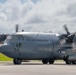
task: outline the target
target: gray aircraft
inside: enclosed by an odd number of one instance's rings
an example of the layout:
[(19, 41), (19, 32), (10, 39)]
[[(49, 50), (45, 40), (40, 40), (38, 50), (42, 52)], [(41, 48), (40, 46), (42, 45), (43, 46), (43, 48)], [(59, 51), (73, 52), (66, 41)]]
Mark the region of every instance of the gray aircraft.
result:
[(22, 64), (20, 63), (24, 60), (42, 60), (42, 63), (45, 64), (50, 63), (48, 64), (53, 64), (55, 60), (56, 60), (60, 59), (65, 61), (67, 65), (68, 64), (76, 64), (76, 35), (75, 35), (76, 33), (70, 33), (67, 28), (65, 24), (64, 26), (64, 30), (65, 29), (67, 33), (65, 34), (52, 33), (36, 32), (17, 32), (14, 34), (9, 35), (6, 40), (5, 40), (3, 44), (0, 45), (0, 52), (7, 56), (11, 58), (13, 58), (13, 63), (16, 64)]

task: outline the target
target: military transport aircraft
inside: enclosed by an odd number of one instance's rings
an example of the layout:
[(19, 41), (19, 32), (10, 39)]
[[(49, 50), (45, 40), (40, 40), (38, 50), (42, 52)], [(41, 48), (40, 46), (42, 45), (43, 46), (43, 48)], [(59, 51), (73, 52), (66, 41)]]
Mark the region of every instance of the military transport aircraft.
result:
[(68, 30), (67, 26), (65, 25), (64, 24), (64, 28), (66, 32), (66, 34), (51, 33), (37, 32), (17, 32), (8, 36), (6, 40), (5, 40), (3, 44), (0, 45), (0, 52), (11, 58), (13, 58), (13, 63), (16, 64), (21, 64), (22, 60), (42, 60), (42, 63), (45, 64), (50, 63), (48, 64), (53, 64), (55, 60), (56, 60), (60, 59), (65, 61), (67, 65), (68, 64), (76, 64), (76, 33), (70, 33)]

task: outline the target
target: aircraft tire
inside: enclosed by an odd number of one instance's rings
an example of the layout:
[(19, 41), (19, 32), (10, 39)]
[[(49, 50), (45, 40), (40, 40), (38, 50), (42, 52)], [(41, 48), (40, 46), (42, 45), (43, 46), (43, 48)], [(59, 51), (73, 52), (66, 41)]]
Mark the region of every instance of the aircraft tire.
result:
[(46, 60), (42, 60), (43, 65), (44, 64), (47, 64), (49, 62)]
[(66, 64), (71, 64), (71, 61), (67, 60), (66, 61), (65, 60)]
[(22, 62), (22, 60), (18, 59), (14, 59), (13, 62), (16, 66), (18, 64), (19, 66)]
[(54, 60), (52, 58), (50, 61), (49, 59), (49, 64), (53, 64), (54, 62)]
[(76, 61), (72, 61), (72, 64), (76, 64)]

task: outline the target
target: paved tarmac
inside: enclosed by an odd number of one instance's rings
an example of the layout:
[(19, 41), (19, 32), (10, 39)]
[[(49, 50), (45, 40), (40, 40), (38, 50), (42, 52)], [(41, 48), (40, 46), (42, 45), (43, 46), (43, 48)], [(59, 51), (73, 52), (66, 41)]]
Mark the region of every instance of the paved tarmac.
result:
[(52, 65), (47, 64), (47, 65), (42, 64), (42, 62), (34, 61), (32, 62), (27, 62), (23, 63), (20, 65), (15, 65), (11, 62), (0, 62), (0, 75), (76, 75), (76, 65), (67, 65), (63, 62), (56, 62)]

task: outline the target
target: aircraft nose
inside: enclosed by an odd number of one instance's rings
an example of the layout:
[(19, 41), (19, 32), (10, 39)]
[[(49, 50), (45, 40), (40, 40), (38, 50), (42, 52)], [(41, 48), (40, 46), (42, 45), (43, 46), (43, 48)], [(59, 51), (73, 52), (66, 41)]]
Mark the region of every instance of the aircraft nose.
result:
[(6, 44), (1, 44), (0, 47), (0, 52), (2, 52), (7, 51), (10, 45)]

